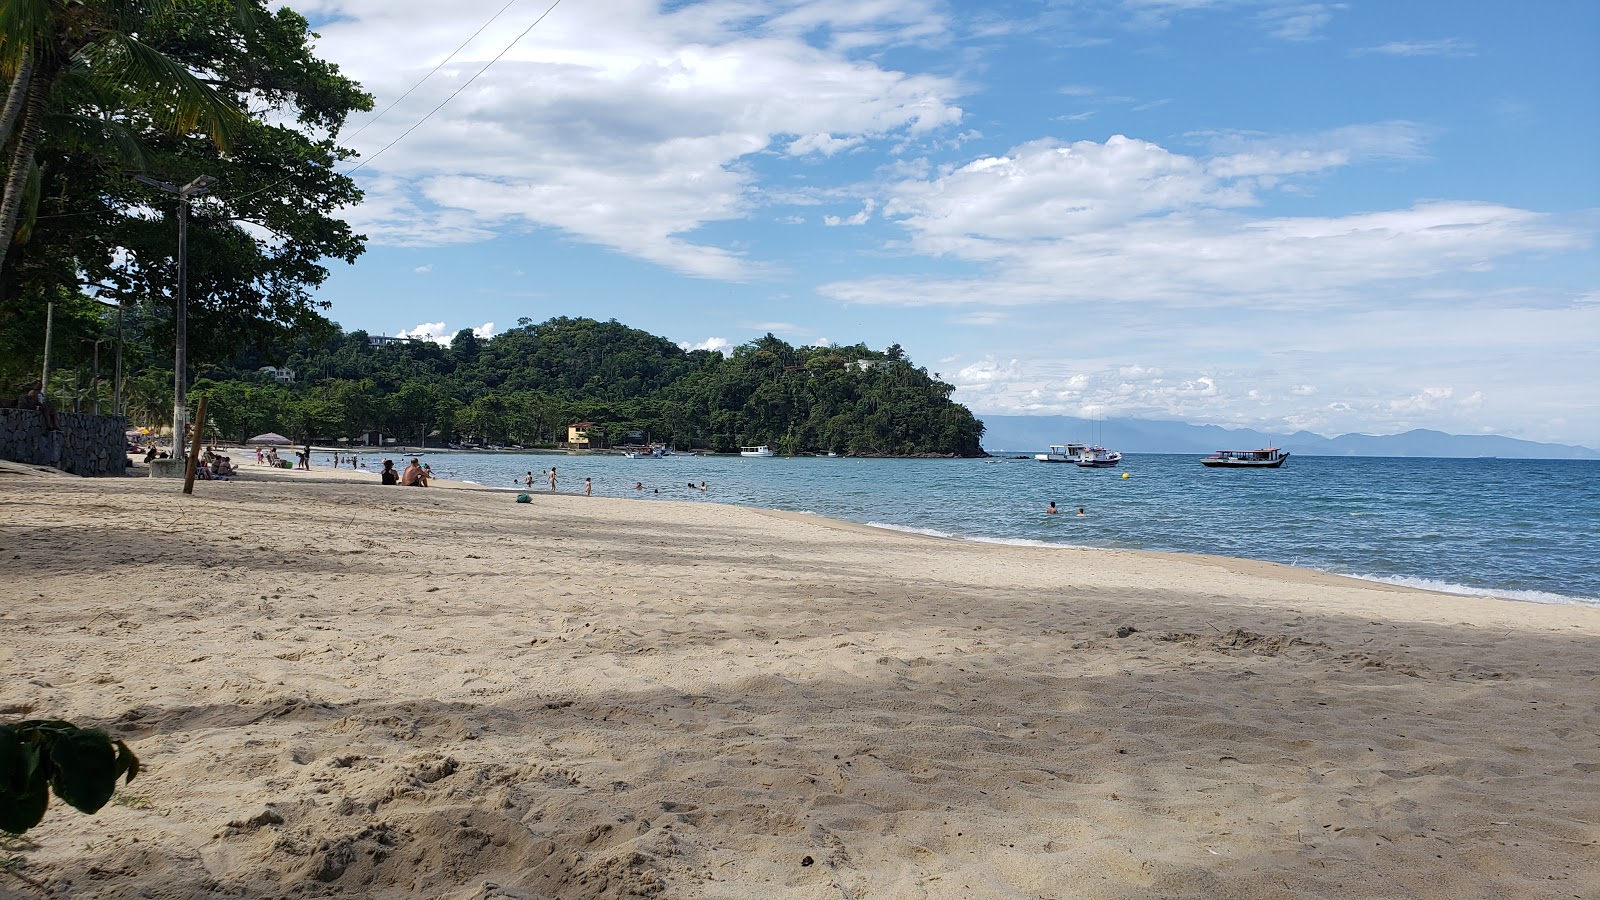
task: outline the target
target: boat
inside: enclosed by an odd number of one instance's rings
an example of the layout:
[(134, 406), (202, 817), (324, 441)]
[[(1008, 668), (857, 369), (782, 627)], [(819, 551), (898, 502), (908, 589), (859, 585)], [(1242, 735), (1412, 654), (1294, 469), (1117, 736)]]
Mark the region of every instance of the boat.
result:
[(1109, 450), (1103, 447), (1096, 446), (1083, 449), (1074, 463), (1079, 467), (1094, 468), (1105, 468), (1117, 466), (1122, 458), (1121, 452)]
[(623, 454), (626, 459), (661, 459), (673, 455), (672, 451), (664, 445), (654, 445), (648, 448), (627, 451)]
[(1087, 444), (1075, 443), (1070, 443), (1066, 445), (1050, 445), (1048, 453), (1035, 455), (1034, 459), (1044, 462), (1061, 463), (1076, 463), (1084, 451), (1088, 449)]
[(1266, 448), (1251, 450), (1219, 450), (1214, 455), (1200, 459), (1204, 466), (1217, 468), (1277, 468), (1282, 466), (1284, 462), (1290, 455), (1289, 451), (1276, 448)]
[(759, 445), (755, 446), (740, 447), (740, 455), (743, 457), (760, 457), (762, 458), (775, 456), (774, 452), (766, 445)]

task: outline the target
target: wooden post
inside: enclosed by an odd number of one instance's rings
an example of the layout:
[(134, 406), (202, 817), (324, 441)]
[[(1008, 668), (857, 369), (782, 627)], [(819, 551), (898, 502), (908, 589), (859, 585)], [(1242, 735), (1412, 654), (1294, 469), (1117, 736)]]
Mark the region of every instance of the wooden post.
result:
[(205, 427), (208, 395), (202, 394), (199, 400), (196, 420), (193, 426), (193, 434), (190, 453), (186, 465), (185, 482), (183, 493), (191, 495), (196, 475), (198, 454), (200, 450), (202, 432)]

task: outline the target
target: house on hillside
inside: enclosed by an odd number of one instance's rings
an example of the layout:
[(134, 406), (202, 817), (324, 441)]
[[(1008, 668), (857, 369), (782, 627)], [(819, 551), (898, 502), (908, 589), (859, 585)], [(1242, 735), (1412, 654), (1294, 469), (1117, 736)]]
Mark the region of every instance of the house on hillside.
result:
[(293, 370), (286, 367), (263, 366), (258, 369), (259, 373), (270, 377), (276, 382), (280, 384), (291, 384), (295, 382), (296, 374)]
[(412, 337), (404, 337), (380, 335), (369, 335), (368, 340), (371, 347), (376, 348), (398, 344), (419, 343), (420, 339)]
[(587, 430), (593, 427), (594, 423), (590, 422), (580, 422), (568, 426), (568, 434), (564, 449), (591, 449), (590, 441)]

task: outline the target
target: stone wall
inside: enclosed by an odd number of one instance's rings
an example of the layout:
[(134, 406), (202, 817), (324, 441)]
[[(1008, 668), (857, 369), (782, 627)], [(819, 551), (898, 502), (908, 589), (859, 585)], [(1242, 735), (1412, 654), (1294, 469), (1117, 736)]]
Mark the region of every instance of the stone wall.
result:
[(70, 473), (86, 476), (126, 475), (126, 452), (125, 421), (119, 417), (74, 413), (57, 413), (56, 431), (46, 431), (43, 414), (33, 410), (0, 409), (0, 459), (34, 465), (54, 467)]

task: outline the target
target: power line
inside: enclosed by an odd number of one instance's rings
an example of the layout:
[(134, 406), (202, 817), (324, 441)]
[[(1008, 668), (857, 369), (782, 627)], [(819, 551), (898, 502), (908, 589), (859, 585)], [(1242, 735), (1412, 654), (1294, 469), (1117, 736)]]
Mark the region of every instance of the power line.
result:
[(498, 61), (560, 5), (561, 0), (555, 0), (546, 10), (503, 49), (421, 119), (390, 142), (357, 165), (340, 174), (348, 176), (368, 164), (421, 126)]
[[(561, 0), (555, 0), (548, 8), (513, 40), (452, 93), (419, 120), (394, 139), (357, 165), (339, 174), (349, 176), (395, 145), (418, 128), (497, 62), (559, 6)], [(400, 96), (349, 136), (354, 138), (411, 94), (449, 62), (518, 0), (509, 1), (444, 59)], [(225, 202), (242, 200), (273, 189), (291, 180), (293, 176), (286, 176), (273, 183), (244, 194), (216, 198)], [(38, 215), (37, 219), (62, 219), (105, 214), (105, 209), (56, 215)]]
[(345, 140), (352, 140), (368, 127), (380, 119), (409, 96), (458, 54), (518, 0), (509, 0), (505, 5), (444, 59), (402, 94), (377, 114), (348, 136)]

